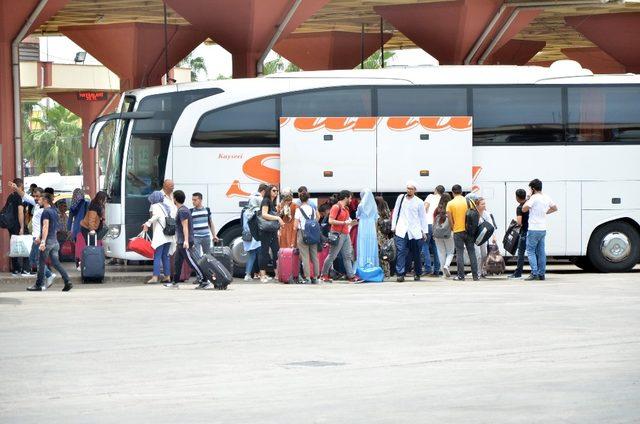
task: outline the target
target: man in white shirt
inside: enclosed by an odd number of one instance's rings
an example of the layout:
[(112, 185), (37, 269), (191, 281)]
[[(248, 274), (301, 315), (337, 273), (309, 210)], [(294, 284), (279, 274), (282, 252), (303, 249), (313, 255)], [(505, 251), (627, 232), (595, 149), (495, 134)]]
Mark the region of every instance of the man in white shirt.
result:
[[(432, 233), (433, 229), (434, 213), (440, 202), (441, 196), (444, 192), (444, 186), (438, 185), (435, 189), (434, 193), (428, 195), (424, 203), (428, 226), (428, 236), (423, 248), (423, 252), (425, 259), (425, 274), (431, 274), (434, 276), (442, 275), (439, 260), (435, 243)], [(432, 268), (431, 255), (433, 255), (433, 266)]]
[(546, 262), (545, 244), (546, 230), (546, 215), (556, 212), (558, 209), (550, 197), (542, 193), (542, 182), (538, 179), (534, 179), (529, 184), (532, 193), (530, 197), (524, 204), (522, 208), (523, 213), (529, 212), (529, 226), (527, 234), (526, 249), (531, 269), (531, 275), (525, 280), (545, 280)]
[(162, 192), (164, 196), (163, 202), (168, 208), (171, 212), (171, 216), (175, 218), (177, 212), (177, 208), (174, 203), (173, 199), (174, 183), (171, 179), (166, 179), (163, 183)]
[(422, 273), (421, 258), (421, 252), (423, 244), (429, 231), (427, 220), (427, 216), (423, 202), (416, 194), (417, 189), (416, 183), (412, 181), (408, 181), (406, 185), (407, 193), (398, 196), (392, 215), (392, 230), (395, 235), (395, 241), (397, 249), (396, 267), (397, 279), (398, 282), (403, 282), (406, 273), (405, 269), (408, 255), (412, 258), (415, 274), (414, 280), (419, 281)]

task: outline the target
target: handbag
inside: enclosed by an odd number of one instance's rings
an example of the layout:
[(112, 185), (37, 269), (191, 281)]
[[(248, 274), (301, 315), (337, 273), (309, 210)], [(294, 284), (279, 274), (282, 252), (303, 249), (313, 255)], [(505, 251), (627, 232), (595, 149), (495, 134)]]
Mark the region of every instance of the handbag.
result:
[(94, 231), (98, 230), (99, 226), (100, 226), (101, 218), (95, 210), (89, 210), (81, 222), (81, 226), (89, 230), (90, 231)]
[(330, 231), (327, 238), (328, 243), (332, 246), (338, 245), (340, 234), (339, 232), (331, 231)]
[(395, 260), (397, 255), (397, 250), (396, 245), (394, 239), (387, 239), (381, 244), (380, 249), (380, 256), (384, 261), (391, 262)]
[(142, 232), (135, 237), (129, 240), (127, 247), (127, 250), (137, 253), (146, 258), (152, 259), (154, 256), (154, 249), (151, 244), (151, 241), (147, 232)]
[(260, 215), (260, 216), (256, 217), (258, 218), (258, 223), (259, 231), (262, 232), (271, 233), (275, 233), (279, 230), (280, 226), (280, 225), (279, 221), (275, 221), (267, 220)]

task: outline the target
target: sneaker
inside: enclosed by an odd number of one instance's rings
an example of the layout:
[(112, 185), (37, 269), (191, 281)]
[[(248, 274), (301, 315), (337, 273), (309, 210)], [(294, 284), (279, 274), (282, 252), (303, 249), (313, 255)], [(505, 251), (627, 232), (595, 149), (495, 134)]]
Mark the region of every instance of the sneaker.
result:
[(173, 282), (169, 281), (170, 282), (165, 282), (163, 285), (168, 288), (176, 288), (176, 290), (179, 286), (177, 282)]
[(252, 277), (249, 275), (245, 275), (244, 280), (245, 282), (249, 282), (252, 281)]
[(347, 280), (351, 283), (361, 283), (365, 281), (361, 279), (361, 278), (357, 276), (354, 276), (350, 278)]
[(73, 288), (73, 284), (69, 281), (66, 281), (62, 290), (63, 292), (67, 292), (71, 290)]
[(473, 281), (480, 281), (481, 277), (475, 276), (473, 277)]
[(203, 282), (203, 283), (199, 285), (196, 289), (209, 290), (210, 290), (214, 289), (214, 285), (210, 282)]
[(311, 284), (318, 284), (318, 279), (314, 278), (313, 277), (310, 281)]
[(27, 291), (45, 291), (46, 289), (46, 287), (44, 286), (39, 286), (36, 284), (26, 288)]
[(421, 276), (419, 275), (415, 275), (414, 277), (414, 281), (421, 281)]
[(21, 273), (16, 271), (12, 271), (11, 274), (11, 276), (16, 277), (22, 276), (21, 275)]
[(539, 276), (533, 275), (535, 274), (530, 274), (526, 279), (525, 277), (525, 281), (531, 281), (540, 279), (537, 277)]
[(396, 280), (399, 284), (400, 283), (404, 282), (405, 279), (404, 276), (398, 276)]
[(332, 283), (333, 281), (328, 275), (324, 275), (320, 278), (323, 283)]
[(445, 276), (447, 277), (445, 278), (449, 278), (451, 277), (451, 273), (450, 272), (449, 267), (445, 267), (447, 266), (443, 267), (443, 271)]
[(520, 280), (524, 278), (521, 275), (511, 274), (506, 277), (509, 279), (515, 279)]
[(452, 278), (453, 281), (465, 281), (465, 278), (463, 277), (457, 276), (457, 275)]
[(31, 277), (31, 273), (28, 271), (27, 270), (23, 270), (20, 275), (23, 277)]
[(52, 285), (54, 281), (57, 276), (56, 274), (52, 273), (50, 277), (46, 278), (46, 280), (45, 287), (48, 288)]
[(546, 279), (544, 275), (540, 275), (542, 276), (538, 276), (538, 280), (543, 281)]
[(77, 265), (76, 268), (76, 270), (80, 272), (81, 270), (81, 265)]
[(269, 281), (268, 277), (261, 277), (260, 280), (261, 283), (268, 283)]

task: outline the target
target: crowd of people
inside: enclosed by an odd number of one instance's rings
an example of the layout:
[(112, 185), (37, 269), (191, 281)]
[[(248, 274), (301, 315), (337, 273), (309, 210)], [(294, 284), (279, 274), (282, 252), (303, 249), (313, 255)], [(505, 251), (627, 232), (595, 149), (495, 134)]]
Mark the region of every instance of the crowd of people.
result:
[[(409, 272), (417, 282), (425, 275), (465, 280), (465, 259), (469, 264), (474, 282), (485, 277), (483, 266), (489, 243), (495, 243), (495, 237), (477, 245), (478, 226), (485, 222), (497, 227), (484, 198), (472, 192), (464, 196), (460, 185), (454, 185), (448, 193), (441, 184), (423, 200), (417, 195), (417, 183), (408, 180), (405, 193), (398, 195), (392, 210), (382, 196), (376, 196), (368, 189), (357, 196), (346, 190), (340, 191), (318, 205), (304, 185), (294, 194), (289, 189), (281, 193), (278, 186), (263, 184), (249, 198), (241, 213), (243, 247), (247, 255), (245, 281), (256, 279), (266, 283), (272, 280), (269, 271), (277, 272), (279, 249), (296, 249), (301, 265), (299, 282), (315, 284), (341, 278), (354, 283), (395, 276), (402, 283)], [(57, 276), (49, 268), (54, 267), (63, 279), (65, 292), (73, 286), (59, 259), (60, 243), (71, 239), (75, 247), (74, 256), (78, 269), (89, 235), (95, 233), (100, 240), (104, 235), (106, 192), (98, 192), (90, 202), (80, 188), (73, 192), (69, 208), (63, 201), (56, 209), (53, 190), (32, 186), (25, 192), (22, 180), (17, 178), (10, 187), (12, 191), (2, 212), (0, 223), (12, 235), (32, 234), (33, 242), (29, 258), (12, 258), (12, 274), (36, 277), (35, 283), (27, 290), (38, 291), (49, 289)], [(218, 242), (210, 208), (203, 206), (203, 194), (196, 192), (191, 197), (192, 208), (185, 207), (186, 193), (175, 189), (173, 181), (165, 180), (161, 190), (149, 194), (150, 218), (142, 224), (142, 233), (152, 232), (150, 243), (153, 250), (153, 274), (148, 284), (163, 283), (167, 287), (176, 287), (185, 279), (182, 271), (185, 260), (194, 272), (199, 289), (213, 289), (212, 282), (206, 278), (198, 264), (200, 256), (211, 252), (211, 242)], [(514, 194), (517, 201), (516, 217), (520, 230), (516, 269), (508, 278), (522, 278), (525, 254), (529, 259), (531, 273), (526, 280), (544, 280), (546, 267), (545, 241), (546, 233), (546, 215), (557, 210), (556, 204), (542, 191), (542, 181), (535, 179), (529, 183), (529, 192), (519, 188)], [(322, 236), (317, 240), (308, 234), (316, 222)], [(474, 210), (478, 217), (472, 228), (469, 222), (469, 210)], [(450, 268), (454, 257), (457, 265), (455, 275)], [(175, 260), (172, 271), (170, 260), (172, 254)]]

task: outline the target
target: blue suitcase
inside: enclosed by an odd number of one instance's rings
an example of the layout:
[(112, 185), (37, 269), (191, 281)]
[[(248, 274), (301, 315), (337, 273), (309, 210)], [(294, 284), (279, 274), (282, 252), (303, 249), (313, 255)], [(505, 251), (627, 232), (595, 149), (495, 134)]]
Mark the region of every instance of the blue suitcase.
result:
[(83, 283), (102, 283), (105, 275), (105, 254), (102, 246), (97, 246), (97, 235), (95, 234), (89, 234), (87, 238), (87, 245), (82, 252), (81, 269), (81, 277)]

